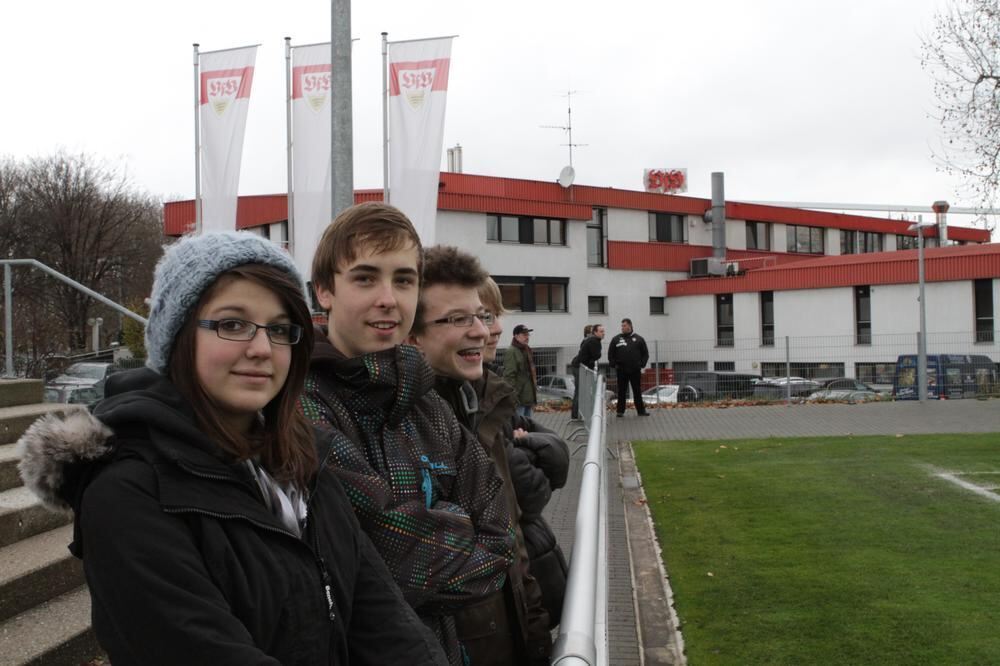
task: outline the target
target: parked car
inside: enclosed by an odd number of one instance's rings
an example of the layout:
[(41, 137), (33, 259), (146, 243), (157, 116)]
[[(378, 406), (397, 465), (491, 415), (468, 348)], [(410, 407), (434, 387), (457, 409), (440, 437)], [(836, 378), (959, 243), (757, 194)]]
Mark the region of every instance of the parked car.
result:
[(864, 391), (879, 393), (876, 389), (869, 385), (854, 378), (849, 378), (839, 377), (819, 380), (821, 390), (841, 390)]
[(108, 376), (120, 370), (112, 363), (104, 362), (78, 362), (67, 367), (64, 373), (46, 384), (46, 387), (92, 387), (97, 390), (99, 399), (103, 397), (104, 384)]
[(60, 386), (46, 386), (43, 390), (43, 402), (52, 403), (80, 404), (89, 407), (99, 401), (103, 397), (94, 386), (68, 385), (62, 385)]
[(874, 401), (880, 399), (879, 395), (876, 391), (848, 389), (824, 389), (813, 393), (806, 397), (807, 401), (829, 401), (844, 402), (851, 404)]
[(650, 388), (642, 393), (642, 397), (643, 401), (646, 406), (655, 406), (665, 404), (675, 404), (679, 402), (692, 402), (698, 400), (700, 396), (699, 390), (689, 385), (682, 385), (671, 384), (669, 385), (661, 385)]
[(753, 396), (759, 399), (780, 400), (785, 398), (790, 388), (791, 397), (805, 397), (821, 389), (819, 382), (799, 377), (773, 377), (763, 379), (755, 384), (753, 390)]
[(755, 383), (761, 379), (758, 375), (727, 371), (688, 371), (679, 373), (678, 381), (681, 386), (689, 386), (696, 390), (698, 399), (722, 400), (727, 399), (744, 399), (753, 395)]
[[(538, 378), (537, 383), (537, 392), (539, 401), (552, 400), (565, 400), (572, 401), (575, 388), (575, 381), (573, 376), (569, 375), (547, 375)], [(615, 399), (616, 397), (613, 391), (605, 390), (605, 401), (608, 402)]]
[(575, 386), (574, 379), (571, 375), (547, 375), (538, 378), (537, 383), (538, 395), (539, 399), (567, 399), (572, 400)]

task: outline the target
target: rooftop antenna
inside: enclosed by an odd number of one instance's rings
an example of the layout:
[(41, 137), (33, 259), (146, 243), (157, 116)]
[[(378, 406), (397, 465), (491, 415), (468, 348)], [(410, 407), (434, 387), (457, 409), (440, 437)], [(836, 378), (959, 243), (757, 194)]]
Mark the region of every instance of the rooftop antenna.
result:
[(567, 97), (567, 124), (564, 126), (541, 125), (542, 128), (558, 129), (567, 132), (568, 136), (568, 143), (560, 145), (568, 146), (569, 154), (569, 167), (573, 167), (573, 147), (584, 147), (589, 144), (579, 144), (573, 143), (572, 134), (572, 121), (571, 98), (573, 94), (577, 94), (579, 91), (569, 90), (564, 96)]

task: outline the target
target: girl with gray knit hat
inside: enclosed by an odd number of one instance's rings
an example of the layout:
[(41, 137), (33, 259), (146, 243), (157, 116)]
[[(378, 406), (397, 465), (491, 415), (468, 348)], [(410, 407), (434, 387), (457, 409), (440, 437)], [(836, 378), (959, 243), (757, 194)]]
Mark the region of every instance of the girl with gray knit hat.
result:
[(323, 464), (329, 442), (318, 440), (295, 405), (305, 379), (313, 337), (311, 318), (303, 297), (302, 280), (289, 256), (266, 240), (250, 233), (231, 232), (188, 237), (169, 248), (156, 268), (146, 338), (149, 368), (115, 374), (106, 385), (106, 397), (95, 409), (42, 418), (19, 441), (23, 481), (52, 509), (74, 512), (72, 553), (81, 559), (90, 591), (94, 633), (116, 666), (132, 664), (443, 664), (440, 648), (403, 598), (358, 522), (343, 489)]

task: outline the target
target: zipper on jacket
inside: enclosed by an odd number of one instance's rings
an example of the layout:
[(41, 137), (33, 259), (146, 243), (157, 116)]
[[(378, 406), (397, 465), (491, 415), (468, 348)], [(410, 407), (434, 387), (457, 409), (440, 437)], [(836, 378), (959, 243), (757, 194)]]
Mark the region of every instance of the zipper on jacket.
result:
[(265, 531), (288, 536), (304, 546), (309, 551), (318, 567), (323, 588), (323, 597), (327, 604), (329, 621), (334, 621), (336, 617), (336, 606), (332, 594), (332, 580), (330, 576), (324, 559), (319, 554), (319, 542), (318, 533), (313, 529), (313, 539), (315, 547), (311, 548), (298, 536), (290, 532), (260, 522), (248, 516), (240, 514), (227, 514), (209, 511), (204, 509), (192, 507), (163, 507), (163, 511), (170, 514), (191, 513), (200, 514), (222, 520), (232, 520), (241, 519)]

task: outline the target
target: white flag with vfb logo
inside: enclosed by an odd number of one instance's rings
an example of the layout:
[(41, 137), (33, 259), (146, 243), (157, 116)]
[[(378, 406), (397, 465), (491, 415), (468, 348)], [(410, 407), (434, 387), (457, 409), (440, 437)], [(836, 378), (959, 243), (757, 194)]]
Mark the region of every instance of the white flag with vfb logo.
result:
[(424, 245), (434, 244), (440, 167), (442, 155), (444, 123), (452, 37), (388, 43), (390, 129), (389, 134), (390, 157), (389, 180), (390, 203), (403, 211), (412, 221)]
[(332, 207), (331, 118), (331, 44), (325, 43), (292, 48), (292, 111), (292, 205), (293, 221), (291, 236), (294, 258), (299, 270), (309, 279), (312, 255), (320, 236), (331, 221)]
[(199, 54), (200, 83), (199, 89), (201, 153), (202, 231), (217, 230), (232, 230), (236, 228), (237, 199), (243, 143), (257, 47), (253, 46)]

